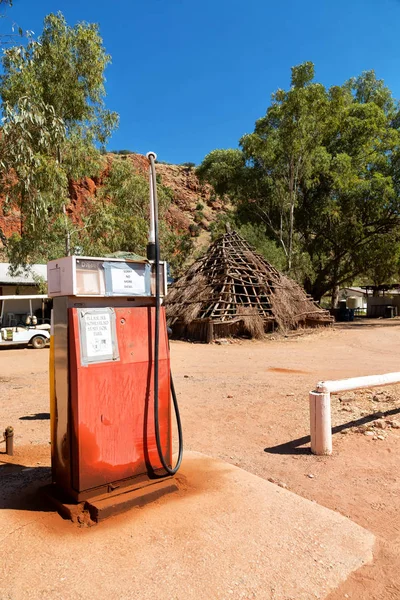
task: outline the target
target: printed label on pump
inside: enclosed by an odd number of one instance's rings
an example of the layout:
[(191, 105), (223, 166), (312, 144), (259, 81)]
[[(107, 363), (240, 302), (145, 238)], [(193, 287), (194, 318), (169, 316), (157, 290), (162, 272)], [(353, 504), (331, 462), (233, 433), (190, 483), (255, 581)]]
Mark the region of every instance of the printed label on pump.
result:
[(112, 354), (112, 344), (111, 327), (110, 314), (101, 313), (99, 314), (85, 314), (85, 321), (86, 335), (87, 357), (90, 358), (95, 358), (99, 356)]
[(119, 359), (118, 347), (116, 338), (115, 317), (115, 313), (113, 308), (104, 308), (78, 309), (81, 353), (81, 360), (82, 364), (111, 361)]

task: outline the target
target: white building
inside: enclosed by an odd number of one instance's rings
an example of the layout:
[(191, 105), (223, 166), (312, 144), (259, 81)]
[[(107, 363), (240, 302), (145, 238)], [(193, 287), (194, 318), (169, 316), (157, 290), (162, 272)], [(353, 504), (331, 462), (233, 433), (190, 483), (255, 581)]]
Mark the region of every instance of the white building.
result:
[(25, 296), (40, 295), (40, 282), (47, 282), (47, 265), (39, 264), (31, 265), (28, 271), (20, 270), (14, 276), (10, 272), (10, 267), (9, 263), (0, 263), (0, 296), (17, 296), (21, 299), (10, 299), (6, 301), (3, 309), (3, 300), (0, 300), (0, 313), (3, 313), (3, 320), (2, 325), (16, 324), (16, 321), (21, 321), (30, 311), (31, 306), (33, 314), (37, 313), (39, 317), (45, 312), (47, 316), (48, 311), (42, 298), (32, 299), (30, 305), (28, 299), (25, 303), (22, 299)]

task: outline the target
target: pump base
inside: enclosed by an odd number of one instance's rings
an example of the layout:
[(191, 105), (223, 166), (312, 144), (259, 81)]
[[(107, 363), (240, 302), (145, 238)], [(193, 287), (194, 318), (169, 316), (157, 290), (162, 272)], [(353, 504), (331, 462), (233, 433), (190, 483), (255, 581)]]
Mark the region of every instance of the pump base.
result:
[(167, 494), (175, 492), (179, 489), (176, 483), (171, 477), (167, 479), (158, 480), (142, 488), (126, 489), (123, 492), (89, 498), (91, 499), (82, 502), (76, 503), (71, 502), (71, 499), (66, 497), (65, 493), (53, 484), (43, 487), (42, 492), (63, 518), (68, 519), (82, 526), (90, 526), (107, 518), (124, 512), (134, 507), (143, 506), (156, 500)]

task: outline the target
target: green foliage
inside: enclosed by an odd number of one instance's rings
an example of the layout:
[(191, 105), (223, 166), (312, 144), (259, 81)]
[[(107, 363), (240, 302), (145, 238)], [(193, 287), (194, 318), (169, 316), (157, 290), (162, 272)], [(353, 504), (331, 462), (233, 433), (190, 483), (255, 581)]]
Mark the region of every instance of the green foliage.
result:
[[(25, 46), (16, 46), (5, 50), (3, 58), (3, 73), (0, 79), (0, 91), (4, 116), (3, 132), (0, 138), (0, 192), (5, 198), (4, 213), (18, 207), (21, 216), (20, 232), (7, 239), (7, 255), (14, 268), (32, 262), (44, 262), (79, 248), (84, 254), (103, 255), (119, 251), (134, 252), (145, 255), (148, 231), (149, 190), (146, 179), (134, 172), (132, 165), (123, 159), (132, 151), (119, 149), (120, 158), (111, 161), (106, 177), (95, 198), (89, 198), (80, 221), (70, 216), (69, 197), (73, 182), (86, 177), (97, 177), (106, 169), (105, 144), (117, 121), (117, 115), (105, 109), (104, 71), (110, 60), (104, 49), (97, 25), (80, 23), (73, 27), (68, 26), (62, 14), (49, 14), (45, 19), (43, 33), (36, 42), (30, 38)], [(173, 191), (158, 180), (158, 190), (161, 246), (164, 258), (168, 259), (173, 270), (178, 272), (192, 247), (190, 235), (172, 231), (165, 221), (166, 211), (173, 199)]]
[(37, 292), (38, 294), (42, 294), (44, 295), (48, 293), (48, 288), (46, 279), (41, 275), (40, 275), (33, 271), (31, 271), (32, 278), (35, 283), (37, 287)]
[[(4, 198), (3, 212), (8, 213), (12, 207), (17, 207), (21, 214), (20, 234), (12, 236), (7, 245), (10, 261), (25, 264), (27, 257), (26, 252), (35, 260), (44, 253), (51, 239), (55, 215), (60, 212), (66, 195), (67, 181), (66, 175), (57, 159), (57, 149), (65, 140), (65, 128), (61, 119), (55, 115), (54, 108), (39, 101), (33, 103), (23, 96), (12, 110), (9, 105), (5, 105), (2, 135), (0, 139), (0, 193)], [(49, 230), (50, 236), (46, 238)]]
[(123, 150), (111, 150), (112, 155), (113, 154), (122, 155), (130, 155), (135, 153), (131, 150), (125, 149), (121, 149)]
[(192, 162), (186, 162), (181, 164), (183, 165), (182, 166), (187, 168), (189, 170), (194, 169), (196, 166), (196, 164)]
[[(111, 164), (108, 176), (105, 180), (96, 197), (91, 199), (86, 208), (86, 214), (81, 232), (76, 240), (76, 244), (82, 247), (85, 254), (99, 256), (119, 251), (134, 252), (145, 257), (148, 237), (149, 219), (149, 188), (147, 180), (135, 172), (131, 163), (118, 159), (114, 159)], [(170, 204), (172, 191), (165, 186), (157, 185), (157, 192), (159, 205), (161, 257), (169, 262), (174, 275), (181, 267), (192, 247), (189, 235), (175, 232), (170, 229), (165, 220), (166, 212)]]
[(211, 240), (214, 241), (219, 237), (224, 234), (227, 230), (227, 226), (230, 226), (231, 228), (235, 228), (240, 225), (236, 220), (236, 216), (232, 211), (227, 211), (223, 213), (218, 213), (216, 219), (210, 223)]
[(365, 245), (363, 250), (365, 262), (367, 266), (365, 273), (365, 283), (372, 284), (377, 286), (387, 284), (398, 283), (400, 275), (400, 231), (395, 231), (381, 237), (377, 245), (373, 239)]
[(191, 223), (189, 226), (189, 231), (191, 235), (191, 237), (197, 237), (199, 236), (201, 231), (201, 227), (198, 225), (194, 223)]
[(261, 223), (256, 223), (250, 222), (244, 223), (238, 218), (238, 214), (228, 210), (226, 213), (219, 213), (215, 221), (210, 224), (211, 240), (214, 241), (219, 237), (227, 232), (227, 227), (236, 230), (248, 243), (277, 269), (282, 270), (285, 268), (285, 255), (282, 249), (272, 240), (266, 235), (265, 226)]
[[(21, 234), (15, 233), (8, 239), (7, 252), (7, 258), (13, 268), (17, 268), (21, 266), (25, 267), (29, 264), (36, 263), (44, 263), (52, 259), (65, 255), (65, 238), (66, 228), (63, 216), (61, 214), (51, 220), (51, 226), (41, 229), (40, 221), (34, 233), (30, 232)], [(76, 230), (70, 226), (70, 230), (71, 234), (76, 234)]]
[(194, 221), (197, 223), (201, 223), (203, 221), (204, 217), (204, 213), (201, 211), (196, 211), (194, 215)]
[(272, 103), (265, 116), (257, 121), (254, 133), (243, 137), (240, 141), (246, 161), (252, 166), (248, 169), (246, 202), (253, 197), (258, 198), (253, 207), (268, 228), (271, 236), (278, 240), (287, 258), (287, 269), (292, 270), (296, 241), (295, 236), (295, 209), (299, 203), (300, 183), (312, 177), (312, 165), (316, 162), (324, 162), (325, 157), (321, 149), (321, 145), (326, 127), (329, 121), (329, 104), (327, 92), (322, 85), (312, 83), (314, 72), (312, 62), (292, 68), (292, 85), (289, 91), (278, 90), (273, 96)]
[(147, 216), (148, 206), (148, 185), (145, 179), (134, 172), (131, 163), (115, 159), (112, 163), (108, 175), (97, 195), (88, 202), (84, 219), (84, 227), (79, 237), (79, 243), (84, 249), (85, 254), (99, 256), (117, 251), (134, 252), (145, 256), (147, 242), (148, 220)]
[(73, 239), (80, 236), (68, 214), (69, 193), (72, 181), (87, 176), (97, 176), (102, 168), (103, 160), (94, 143), (104, 144), (117, 122), (117, 115), (105, 109), (104, 102), (104, 70), (110, 59), (103, 47), (97, 25), (84, 23), (69, 27), (61, 13), (48, 15), (45, 19), (43, 32), (37, 42), (30, 38), (26, 46), (16, 46), (6, 49), (3, 56), (3, 73), (0, 79), (0, 91), (5, 122), (1, 141), (0, 190), (6, 197), (5, 211), (12, 206), (19, 208), (21, 224), (20, 233), (9, 240), (7, 251), (10, 262), (17, 264), (47, 259), (67, 253), (73, 248)]
[[(265, 238), (276, 242), (286, 257), (286, 269), (294, 276), (301, 277), (306, 289), (318, 299), (324, 294), (352, 281), (355, 277), (367, 273), (372, 277), (370, 258), (374, 255), (374, 262), (381, 261), (391, 246), (393, 255), (397, 255), (398, 240), (392, 236), (399, 228), (400, 210), (400, 147), (398, 106), (387, 87), (370, 71), (341, 85), (328, 88), (314, 81), (314, 68), (311, 62), (292, 68), (292, 80), (290, 90), (277, 90), (264, 117), (257, 121), (254, 132), (240, 139), (241, 150), (215, 150), (208, 155), (197, 170), (200, 179), (210, 182), (217, 194), (229, 194), (235, 205), (235, 218), (238, 223), (257, 225), (263, 224)], [(395, 258), (386, 262), (384, 273), (387, 278), (397, 263)], [(384, 277), (382, 270), (377, 279)]]
[(205, 207), (203, 203), (199, 202), (198, 202), (195, 209), (194, 218), (195, 223), (201, 223), (205, 218), (204, 209)]
[(202, 163), (196, 170), (196, 174), (201, 182), (207, 182), (211, 184), (218, 195), (238, 193), (242, 186), (244, 178), (245, 158), (240, 150), (229, 149), (227, 150), (214, 150), (206, 156)]
[(170, 265), (172, 277), (176, 277), (180, 275), (183, 269), (185, 262), (193, 249), (193, 242), (190, 233), (172, 231), (167, 225), (165, 221), (160, 221), (160, 242), (162, 254)]
[(238, 232), (250, 244), (269, 262), (278, 270), (284, 270), (286, 262), (286, 258), (282, 249), (272, 240), (265, 235), (265, 226), (261, 224), (247, 223), (236, 228)]
[(342, 285), (352, 282), (357, 275), (370, 272), (367, 248), (377, 248), (388, 243), (386, 235), (396, 230), (399, 225), (400, 199), (396, 189), (397, 155), (400, 141), (398, 131), (392, 127), (390, 111), (385, 112), (388, 106), (387, 100), (380, 106), (373, 101), (362, 103), (357, 87), (364, 88), (365, 77), (371, 84), (371, 74), (366, 74), (353, 83), (354, 98), (338, 106), (333, 114), (329, 135), (323, 143), (328, 159), (325, 165), (315, 165), (313, 181), (301, 183), (302, 197), (297, 216), (297, 223), (302, 232), (303, 247), (310, 257), (315, 271), (315, 277), (309, 289), (317, 297)]
[(3, 101), (13, 108), (22, 96), (26, 96), (32, 101), (41, 101), (53, 107), (56, 115), (63, 119), (68, 132), (78, 130), (81, 136), (93, 142), (105, 143), (117, 121), (117, 115), (105, 109), (104, 102), (104, 71), (110, 60), (104, 49), (97, 24), (79, 23), (73, 27), (68, 26), (61, 12), (45, 16), (43, 32), (38, 41), (30, 40), (26, 47), (16, 46), (5, 50), (3, 58), (3, 74), (0, 80), (0, 90)]
[(351, 78), (346, 85), (351, 91), (356, 102), (361, 104), (374, 103), (385, 112), (385, 114), (395, 118), (397, 111), (397, 104), (393, 98), (391, 92), (385, 85), (383, 80), (378, 80), (373, 70), (363, 72), (360, 76)]
[(158, 198), (159, 203), (162, 202), (165, 211), (170, 205), (174, 199), (174, 191), (170, 188), (162, 183), (161, 176), (158, 180), (158, 175), (156, 178), (157, 182)]

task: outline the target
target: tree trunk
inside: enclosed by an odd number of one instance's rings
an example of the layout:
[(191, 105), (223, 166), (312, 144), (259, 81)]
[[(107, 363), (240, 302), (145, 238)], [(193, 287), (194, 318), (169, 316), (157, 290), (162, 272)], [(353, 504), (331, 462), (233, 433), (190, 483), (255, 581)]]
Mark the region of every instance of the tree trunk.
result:
[(333, 308), (337, 308), (339, 299), (339, 286), (336, 284), (335, 284), (332, 289), (331, 303), (332, 307)]
[(303, 280), (303, 287), (307, 294), (313, 295), (313, 283), (308, 275)]
[[(69, 227), (68, 216), (66, 210), (66, 206), (63, 202), (62, 211), (63, 209), (65, 228), (65, 246), (66, 256), (70, 256), (71, 252), (71, 243)], [(57, 159), (59, 164), (61, 165), (62, 163), (61, 149), (59, 145), (57, 148)]]
[(295, 197), (294, 190), (294, 171), (293, 164), (291, 164), (290, 167), (289, 192), (290, 202), (289, 232), (288, 257), (288, 271), (290, 271), (292, 267), (293, 238), (294, 218), (294, 208), (295, 200), (294, 195)]
[(66, 233), (65, 238), (65, 246), (66, 256), (70, 256), (71, 252), (70, 235), (68, 224), (68, 217), (67, 215), (65, 203), (63, 203), (63, 211), (65, 223), (65, 229)]
[(23, 218), (24, 210), (24, 199), (25, 201), (24, 194), (23, 190), (21, 194), (20, 211), (20, 235), (22, 239), (24, 232), (24, 220), (23, 222), (24, 216)]
[(293, 239), (294, 217), (294, 204), (293, 200), (292, 200), (290, 208), (290, 212), (289, 239), (288, 261), (288, 270), (290, 271), (292, 267), (292, 261), (293, 243)]

